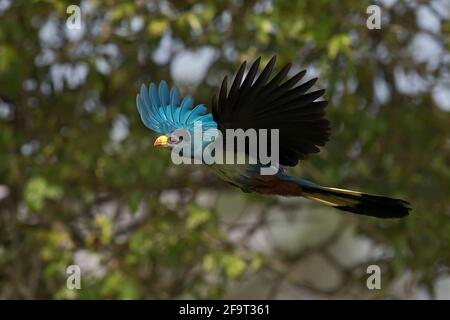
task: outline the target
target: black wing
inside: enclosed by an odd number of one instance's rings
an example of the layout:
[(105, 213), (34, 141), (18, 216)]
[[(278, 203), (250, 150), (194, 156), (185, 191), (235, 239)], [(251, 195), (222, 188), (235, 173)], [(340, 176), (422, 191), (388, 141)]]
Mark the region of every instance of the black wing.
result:
[(307, 154), (320, 152), (318, 146), (324, 146), (330, 136), (330, 122), (324, 118), (327, 101), (315, 101), (324, 94), (325, 90), (319, 90), (306, 93), (316, 82), (317, 78), (312, 79), (299, 85), (295, 86), (306, 74), (306, 70), (301, 71), (286, 81), (282, 82), (287, 75), (291, 67), (290, 63), (285, 66), (269, 81), (277, 56), (273, 56), (262, 72), (256, 77), (260, 61), (260, 57), (255, 61), (244, 79), (246, 61), (241, 65), (229, 90), (227, 88), (227, 76), (223, 81), (219, 93), (213, 97), (212, 106), (212, 114), (225, 138), (225, 129), (279, 129), (280, 144), (279, 148), (280, 156), (280, 164), (286, 166), (295, 166), (299, 160), (305, 159)]

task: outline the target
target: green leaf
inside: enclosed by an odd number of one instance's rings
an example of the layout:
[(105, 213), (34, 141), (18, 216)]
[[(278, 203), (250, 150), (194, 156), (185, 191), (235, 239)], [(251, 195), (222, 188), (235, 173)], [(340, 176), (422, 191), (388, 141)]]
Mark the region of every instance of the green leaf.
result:
[(350, 37), (346, 34), (340, 34), (338, 35), (333, 37), (330, 41), (328, 47), (328, 56), (332, 59), (334, 59), (339, 53), (344, 52), (348, 53), (350, 48), (350, 42), (351, 44)]
[(232, 279), (239, 277), (245, 269), (246, 268), (246, 264), (244, 260), (238, 256), (229, 254), (222, 256), (222, 264), (224, 268), (225, 272), (227, 276), (228, 277)]
[(187, 228), (192, 230), (197, 228), (201, 225), (208, 221), (210, 218), (210, 213), (208, 210), (193, 208), (192, 207), (189, 211), (189, 215), (187, 220), (186, 223)]
[(100, 213), (95, 216), (95, 218), (94, 222), (97, 227), (99, 227), (100, 231), (100, 239), (101, 243), (105, 245), (110, 243), (112, 239), (112, 235), (113, 231), (111, 218), (109, 217), (105, 214)]
[(40, 177), (34, 177), (29, 180), (25, 188), (24, 195), (25, 201), (28, 207), (32, 210), (38, 211), (42, 209), (44, 205), (45, 199), (59, 199), (62, 195), (62, 189), (58, 186), (54, 185), (50, 185), (44, 178)]

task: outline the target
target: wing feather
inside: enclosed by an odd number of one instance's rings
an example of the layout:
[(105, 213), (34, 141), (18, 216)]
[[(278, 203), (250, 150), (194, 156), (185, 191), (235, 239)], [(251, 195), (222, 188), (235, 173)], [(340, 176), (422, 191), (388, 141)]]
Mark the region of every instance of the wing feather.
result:
[(320, 152), (318, 146), (323, 146), (328, 140), (330, 133), (330, 125), (325, 116), (326, 101), (315, 101), (324, 95), (325, 90), (308, 91), (316, 84), (317, 78), (312, 79), (298, 85), (299, 81), (305, 76), (307, 70), (303, 70), (283, 82), (291, 69), (292, 63), (286, 65), (270, 80), (277, 58), (273, 56), (259, 75), (257, 73), (261, 59), (257, 58), (244, 78), (246, 62), (242, 63), (235, 77), (230, 90), (227, 90), (227, 80), (225, 76), (219, 91), (213, 98), (212, 104), (213, 108), (212, 117), (224, 135), (226, 129), (279, 129), (280, 137), (280, 165), (293, 166), (297, 164), (298, 160), (305, 159), (308, 154)]
[(189, 129), (193, 127), (195, 121), (202, 121), (202, 125), (207, 128), (216, 128), (217, 125), (213, 118), (212, 114), (208, 114), (205, 106), (201, 104), (193, 108), (194, 102), (191, 96), (187, 96), (182, 99), (180, 104), (181, 98), (178, 89), (174, 87), (170, 89), (165, 81), (161, 81), (158, 87), (152, 82), (147, 90), (145, 85), (142, 85), (139, 93), (136, 98), (136, 105), (141, 119), (145, 126), (154, 131), (164, 134), (170, 133), (180, 128), (184, 128)]

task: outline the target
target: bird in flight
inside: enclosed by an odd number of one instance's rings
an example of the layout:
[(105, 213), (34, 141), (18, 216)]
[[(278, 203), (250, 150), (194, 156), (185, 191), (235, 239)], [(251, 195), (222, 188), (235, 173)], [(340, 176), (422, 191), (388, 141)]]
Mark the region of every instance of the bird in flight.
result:
[[(275, 151), (267, 138), (266, 150), (278, 152), (278, 170), (273, 174), (261, 174), (261, 168), (268, 166), (258, 158), (254, 162), (238, 163), (219, 163), (207, 164), (222, 179), (245, 192), (253, 192), (270, 195), (291, 196), (300, 196), (343, 211), (380, 218), (400, 218), (408, 215), (411, 209), (408, 202), (398, 199), (355, 191), (321, 186), (305, 179), (289, 176), (284, 168), (296, 166), (299, 160), (305, 160), (308, 154), (320, 152), (319, 146), (324, 146), (330, 136), (330, 123), (325, 117), (326, 100), (317, 100), (324, 94), (324, 90), (308, 91), (316, 82), (317, 78), (298, 84), (307, 72), (304, 70), (285, 80), (291, 67), (290, 63), (283, 67), (275, 76), (271, 77), (277, 59), (274, 55), (259, 74), (260, 57), (255, 61), (246, 73), (246, 61), (241, 65), (229, 90), (227, 76), (223, 80), (221, 87), (212, 100), (212, 112), (208, 113), (206, 107), (201, 104), (194, 107), (193, 100), (189, 95), (182, 99), (176, 87), (169, 89), (165, 81), (161, 81), (158, 87), (152, 82), (147, 90), (144, 84), (136, 98), (137, 106), (141, 119), (146, 127), (161, 134), (154, 142), (154, 146), (167, 148), (173, 150), (182, 143), (194, 145), (193, 139), (184, 141), (176, 131), (182, 129), (193, 135), (195, 123), (201, 122), (203, 130), (215, 130), (226, 137), (226, 130), (255, 129), (259, 140), (261, 129), (278, 130), (279, 140)], [(225, 138), (223, 144), (227, 152), (237, 152), (235, 148), (226, 148), (231, 144), (230, 139)], [(200, 145), (200, 152), (204, 151), (212, 141), (205, 139)], [(196, 158), (198, 151), (193, 151), (189, 157)], [(242, 153), (250, 153), (248, 144)]]

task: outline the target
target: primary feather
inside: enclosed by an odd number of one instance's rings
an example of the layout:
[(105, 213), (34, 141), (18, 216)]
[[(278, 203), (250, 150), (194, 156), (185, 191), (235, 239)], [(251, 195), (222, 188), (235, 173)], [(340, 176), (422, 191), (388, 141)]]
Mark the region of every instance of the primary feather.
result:
[[(273, 56), (258, 77), (257, 72), (260, 62), (260, 57), (254, 62), (244, 79), (246, 61), (240, 66), (228, 93), (227, 86), (227, 78), (225, 77), (219, 92), (212, 100), (212, 115), (225, 137), (225, 129), (278, 129), (280, 136), (280, 164), (286, 166), (295, 166), (299, 160), (306, 158), (307, 154), (319, 152), (318, 146), (324, 146), (330, 136), (330, 125), (328, 120), (324, 118), (327, 101), (315, 101), (324, 94), (324, 89), (306, 93), (318, 79), (315, 78), (294, 87), (305, 75), (306, 71), (301, 71), (286, 81), (282, 82), (291, 68), (291, 64), (287, 64), (269, 81), (272, 72), (277, 58)], [(270, 144), (266, 147), (270, 151)]]

